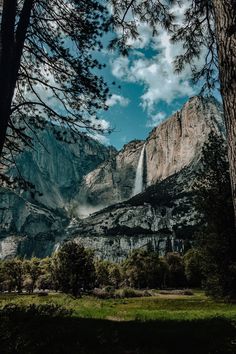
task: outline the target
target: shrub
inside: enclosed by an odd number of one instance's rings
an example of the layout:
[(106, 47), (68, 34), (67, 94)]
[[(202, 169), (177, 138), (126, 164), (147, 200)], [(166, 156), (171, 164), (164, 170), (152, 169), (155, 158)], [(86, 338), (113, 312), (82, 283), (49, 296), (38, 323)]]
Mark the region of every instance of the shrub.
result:
[(143, 291), (132, 289), (134, 288), (127, 288), (129, 287), (120, 289), (116, 292), (116, 296), (122, 298), (127, 298), (140, 297), (144, 296), (143, 293)]

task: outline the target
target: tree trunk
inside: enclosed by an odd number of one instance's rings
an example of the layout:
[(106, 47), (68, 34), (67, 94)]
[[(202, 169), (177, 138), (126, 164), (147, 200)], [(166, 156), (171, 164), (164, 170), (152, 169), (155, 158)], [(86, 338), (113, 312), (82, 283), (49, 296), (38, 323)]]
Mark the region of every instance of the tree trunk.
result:
[(19, 71), (27, 30), (30, 22), (30, 17), (34, 2), (34, 0), (25, 0), (19, 17), (17, 28), (15, 28), (17, 0), (0, 0), (3, 1), (1, 21), (0, 38), (0, 156), (1, 156), (6, 137), (7, 128), (9, 123), (11, 111), (11, 107)]
[(222, 99), (223, 99), (224, 113), (227, 133), (228, 153), (233, 202), (234, 207), (235, 223), (236, 226), (236, 0), (213, 0), (215, 19), (215, 27), (217, 42), (218, 57)]
[(1, 19), (0, 42), (0, 103), (0, 156), (2, 151), (5, 140), (8, 123), (10, 114), (11, 102), (13, 94), (11, 89), (12, 73), (13, 64), (14, 58), (14, 30), (16, 11), (16, 0), (12, 0), (10, 1), (4, 0), (3, 3)]

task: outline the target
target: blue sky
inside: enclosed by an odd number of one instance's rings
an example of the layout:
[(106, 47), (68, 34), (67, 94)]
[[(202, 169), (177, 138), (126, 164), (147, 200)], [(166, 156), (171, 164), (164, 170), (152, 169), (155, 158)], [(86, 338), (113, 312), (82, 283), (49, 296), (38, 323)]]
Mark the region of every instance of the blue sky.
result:
[[(111, 93), (112, 97), (106, 102), (110, 107), (107, 112), (100, 112), (99, 116), (104, 120), (107, 121), (114, 130), (110, 135), (100, 139), (106, 143), (113, 145), (119, 150), (123, 145), (134, 139), (145, 139), (148, 135), (150, 131), (162, 121), (179, 109), (189, 98), (199, 92), (199, 87), (193, 87), (189, 80), (191, 76), (190, 69), (186, 68), (180, 75), (175, 75), (173, 67), (173, 58), (181, 51), (181, 45), (172, 45), (168, 35), (163, 29), (158, 37), (152, 38), (151, 32), (146, 25), (141, 24), (139, 29), (140, 31), (140, 40), (132, 41), (132, 49), (128, 57), (122, 57), (117, 53), (109, 52), (105, 48), (100, 58), (101, 62), (106, 63), (106, 68), (102, 73), (105, 79), (110, 85)], [(115, 86), (110, 83), (116, 82)]]
[[(99, 137), (102, 142), (113, 145), (119, 150), (123, 145), (134, 139), (145, 139), (151, 130), (172, 114), (181, 108), (184, 103), (191, 97), (200, 92), (201, 83), (195, 86), (191, 85), (191, 71), (188, 65), (178, 76), (174, 71), (173, 62), (175, 57), (183, 52), (182, 43), (173, 44), (167, 32), (162, 28), (159, 29), (158, 36), (152, 37), (152, 31), (147, 24), (138, 23), (139, 38), (135, 40), (128, 39), (127, 42), (132, 48), (128, 57), (123, 57), (117, 52), (113, 53), (105, 49), (99, 57), (100, 61), (106, 64), (106, 68), (102, 73), (105, 79), (110, 85), (112, 96), (106, 103), (111, 107), (107, 112), (100, 112), (99, 114), (105, 127), (109, 124), (115, 130), (109, 137)], [(182, 7), (171, 8), (180, 22), (186, 9), (187, 3)], [(194, 63), (196, 67), (201, 67), (204, 62), (207, 49), (204, 49), (200, 58), (196, 59)], [(111, 85), (114, 80), (116, 82), (116, 86)], [(108, 41), (104, 40), (105, 45)]]

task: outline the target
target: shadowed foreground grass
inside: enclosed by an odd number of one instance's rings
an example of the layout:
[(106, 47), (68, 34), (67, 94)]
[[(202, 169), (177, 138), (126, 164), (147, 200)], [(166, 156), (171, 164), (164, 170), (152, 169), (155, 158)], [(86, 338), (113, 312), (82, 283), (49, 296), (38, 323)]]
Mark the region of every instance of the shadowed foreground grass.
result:
[[(50, 295), (46, 297), (30, 296), (0, 296), (0, 307), (5, 308), (11, 304), (7, 311), (0, 311), (0, 354), (17, 353), (27, 354), (34, 353), (64, 353), (68, 354), (79, 353), (119, 354), (176, 353), (184, 354), (217, 353), (236, 353), (236, 305), (217, 303), (199, 293), (193, 296), (159, 296), (143, 298), (100, 300), (90, 297), (75, 300), (65, 295)], [(52, 304), (62, 306), (72, 313), (66, 316), (59, 313), (52, 315), (27, 310), (33, 303), (43, 307)], [(11, 306), (16, 304), (16, 308)]]

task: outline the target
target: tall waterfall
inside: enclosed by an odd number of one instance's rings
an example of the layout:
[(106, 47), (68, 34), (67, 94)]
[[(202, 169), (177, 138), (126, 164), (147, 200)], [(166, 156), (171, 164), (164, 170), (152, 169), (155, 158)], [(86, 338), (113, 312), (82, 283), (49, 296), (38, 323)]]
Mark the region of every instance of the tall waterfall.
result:
[(145, 148), (145, 144), (144, 144), (142, 149), (140, 155), (137, 167), (136, 174), (135, 182), (133, 192), (132, 194), (133, 196), (142, 192), (143, 190), (143, 184), (144, 186), (143, 180), (144, 164)]

